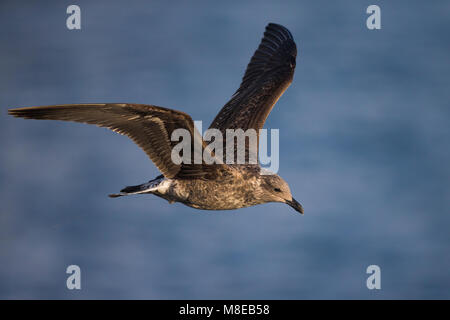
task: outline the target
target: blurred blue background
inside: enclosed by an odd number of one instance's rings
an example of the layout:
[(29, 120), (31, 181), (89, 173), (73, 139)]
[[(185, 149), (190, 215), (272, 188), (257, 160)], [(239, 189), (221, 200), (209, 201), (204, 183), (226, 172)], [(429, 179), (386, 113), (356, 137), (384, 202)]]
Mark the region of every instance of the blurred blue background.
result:
[[(450, 298), (450, 125), (450, 62), (449, 57), (450, 3), (446, 1), (258, 1), (252, 2), (182, 1), (177, 4), (151, 1), (95, 1), (2, 1), (0, 5), (0, 107), (0, 298), (215, 299), (309, 299)], [(7, 109), (13, 107), (91, 102), (129, 102), (153, 104), (185, 111), (207, 126), (235, 90), (268, 22), (281, 23), (291, 30), (299, 49), (295, 79), (268, 119), (265, 128), (280, 128), (280, 175), (288, 181), (295, 196), (307, 211), (303, 217), (284, 204), (270, 204), (232, 211), (199, 211), (151, 196), (140, 196), (112, 199), (106, 196), (126, 186), (141, 183), (160, 174), (144, 153), (127, 138), (97, 127), (71, 123), (22, 120), (7, 116)], [(82, 31), (71, 31), (66, 28), (66, 7), (72, 3), (81, 6)], [(66, 267), (72, 263), (81, 266), (82, 290), (69, 291), (66, 287)], [(382, 30), (366, 29), (366, 9), (371, 3), (380, 5)], [(381, 266), (381, 290), (366, 289), (366, 267), (373, 264)]]

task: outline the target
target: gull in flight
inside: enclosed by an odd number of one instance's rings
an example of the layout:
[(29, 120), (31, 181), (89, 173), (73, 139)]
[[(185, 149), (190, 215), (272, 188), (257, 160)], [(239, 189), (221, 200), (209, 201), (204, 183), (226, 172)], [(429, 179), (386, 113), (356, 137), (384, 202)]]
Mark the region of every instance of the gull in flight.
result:
[[(278, 202), (287, 204), (302, 214), (304, 209), (292, 196), (288, 185), (278, 174), (265, 174), (259, 164), (234, 164), (218, 163), (208, 164), (203, 160), (198, 163), (175, 163), (171, 158), (172, 150), (178, 142), (170, 140), (175, 129), (186, 129), (193, 138), (197, 131), (190, 116), (183, 112), (152, 105), (125, 103), (95, 103), (17, 108), (7, 111), (12, 116), (28, 119), (60, 120), (86, 123), (108, 128), (133, 140), (148, 156), (162, 174), (146, 183), (140, 185), (127, 187), (109, 197), (117, 197), (138, 194), (152, 194), (165, 199), (171, 203), (178, 202), (194, 208), (208, 210), (231, 210), (271, 202)], [(296, 45), (289, 30), (278, 24), (269, 23), (265, 29), (264, 36), (247, 67), (240, 86), (231, 99), (220, 111), (210, 126), (211, 129), (217, 129), (225, 136), (227, 129), (253, 129), (259, 132), (273, 107), (292, 81), (295, 69), (297, 52)], [(200, 148), (205, 149), (206, 145), (203, 140)], [(248, 146), (245, 146), (246, 156), (249, 152)]]

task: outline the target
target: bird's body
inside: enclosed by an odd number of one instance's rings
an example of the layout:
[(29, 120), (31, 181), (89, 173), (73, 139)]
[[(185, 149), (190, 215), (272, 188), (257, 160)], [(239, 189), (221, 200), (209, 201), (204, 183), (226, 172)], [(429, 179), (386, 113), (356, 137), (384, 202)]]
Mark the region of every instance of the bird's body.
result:
[(201, 178), (187, 179), (168, 179), (160, 176), (153, 180), (141, 185), (133, 187), (127, 187), (119, 193), (110, 195), (111, 197), (115, 197), (132, 194), (150, 193), (165, 199), (170, 202), (180, 202), (186, 205), (197, 209), (212, 210), (229, 210), (252, 206), (264, 203), (264, 199), (257, 195), (263, 195), (263, 192), (259, 192), (263, 180), (257, 167), (250, 167), (239, 165), (229, 165), (225, 170), (222, 166), (214, 180), (210, 180)]
[[(159, 169), (162, 175), (144, 184), (124, 188), (120, 193), (109, 195), (115, 197), (137, 194), (154, 194), (172, 203), (179, 202), (196, 209), (213, 210), (231, 210), (269, 202), (279, 202), (286, 203), (303, 214), (303, 207), (292, 197), (288, 184), (276, 174), (268, 174), (257, 164), (228, 164), (221, 162), (211, 163), (192, 161), (177, 163), (172, 160), (172, 150), (177, 143), (170, 138), (176, 129), (185, 129), (190, 135), (193, 146), (198, 133), (190, 116), (183, 112), (151, 105), (120, 103), (107, 103), (105, 104), (90, 104), (64, 105), (10, 109), (8, 114), (23, 118), (73, 121), (97, 125), (127, 136), (143, 149)], [(211, 124), (210, 129), (217, 129), (225, 135), (226, 129), (253, 129), (259, 132), (272, 108), (293, 80), (297, 50), (291, 34), (285, 27), (275, 24), (269, 24), (260, 45), (251, 59), (239, 88), (228, 103), (224, 106)], [(247, 161), (252, 150), (246, 145), (245, 153)], [(234, 144), (234, 156), (238, 151), (234, 140), (227, 143)], [(206, 145), (202, 138), (201, 147), (205, 151)]]

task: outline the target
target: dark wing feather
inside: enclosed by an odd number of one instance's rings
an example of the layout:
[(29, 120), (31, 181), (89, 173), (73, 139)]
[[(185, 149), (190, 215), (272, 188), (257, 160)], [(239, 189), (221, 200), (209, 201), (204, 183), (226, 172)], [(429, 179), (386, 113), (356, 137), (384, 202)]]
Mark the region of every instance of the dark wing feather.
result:
[(225, 129), (241, 129), (245, 131), (250, 128), (254, 129), (258, 132), (263, 126), (266, 119), (274, 105), (290, 84), (292, 81), (295, 68), (296, 58), (297, 52), (296, 45), (291, 34), (288, 29), (280, 25), (269, 23), (266, 28), (263, 39), (248, 65), (241, 84), (239, 88), (228, 103), (223, 107), (211, 124), (210, 128), (215, 128), (221, 130), (225, 140)]
[(207, 174), (202, 164), (196, 165), (175, 164), (171, 158), (172, 147), (179, 142), (172, 142), (170, 138), (173, 131), (179, 128), (187, 129), (193, 138), (196, 129), (190, 116), (182, 112), (151, 105), (109, 103), (111, 104), (84, 104), (31, 107), (11, 109), (7, 112), (12, 116), (30, 119), (42, 119), (71, 121), (92, 124), (110, 129), (120, 134), (128, 136), (140, 147), (141, 147), (165, 177), (172, 178), (176, 176), (201, 176)]

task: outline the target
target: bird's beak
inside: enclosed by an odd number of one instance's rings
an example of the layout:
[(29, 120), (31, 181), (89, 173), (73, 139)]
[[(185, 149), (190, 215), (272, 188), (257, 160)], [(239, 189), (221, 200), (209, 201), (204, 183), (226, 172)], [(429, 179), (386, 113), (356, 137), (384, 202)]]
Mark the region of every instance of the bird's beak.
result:
[(286, 203), (300, 213), (303, 214), (304, 212), (302, 205), (293, 198), (291, 199), (293, 200), (286, 200)]

